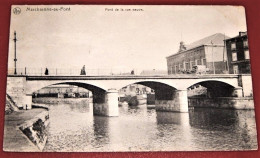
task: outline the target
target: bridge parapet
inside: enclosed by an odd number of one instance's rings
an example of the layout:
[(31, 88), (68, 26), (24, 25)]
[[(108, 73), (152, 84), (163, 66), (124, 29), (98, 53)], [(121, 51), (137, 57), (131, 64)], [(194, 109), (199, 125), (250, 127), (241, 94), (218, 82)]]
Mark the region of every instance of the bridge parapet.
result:
[[(195, 76), (185, 75), (174, 76), (170, 75), (164, 76), (139, 76), (135, 75), (121, 76), (37, 76), (15, 75), (8, 75), (7, 80), (7, 92), (17, 104), (20, 107), (30, 108), (30, 102), (32, 93), (47, 86), (55, 84), (70, 84), (80, 86), (93, 91), (96, 98), (93, 98), (94, 102), (98, 100), (101, 104), (104, 103), (100, 108), (107, 109), (102, 113), (107, 116), (114, 116), (118, 115), (118, 110), (114, 106), (118, 103), (116, 98), (118, 97), (117, 91), (123, 87), (135, 83), (139, 83), (157, 89), (156, 93), (157, 103), (165, 103), (170, 106), (171, 111), (187, 112), (188, 107), (187, 94), (187, 89), (191, 86), (204, 82), (208, 82), (209, 85), (214, 82), (220, 83), (224, 85), (223, 87), (228, 87), (230, 91), (234, 89), (234, 96), (241, 97), (251, 95), (252, 97), (252, 86), (251, 75), (193, 75)], [(213, 93), (215, 89), (216, 86), (212, 88)], [(174, 88), (174, 93), (170, 90)], [(174, 106), (169, 105), (171, 102)]]

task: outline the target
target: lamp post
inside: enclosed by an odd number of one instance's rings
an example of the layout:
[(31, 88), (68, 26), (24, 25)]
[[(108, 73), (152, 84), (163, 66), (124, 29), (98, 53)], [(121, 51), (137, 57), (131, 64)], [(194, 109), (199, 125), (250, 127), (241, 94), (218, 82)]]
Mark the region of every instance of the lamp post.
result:
[(17, 58), (16, 57), (16, 42), (17, 40), (16, 35), (16, 31), (14, 31), (14, 40), (13, 38), (14, 42), (14, 63), (15, 69), (14, 74), (16, 75), (17, 74), (16, 67)]

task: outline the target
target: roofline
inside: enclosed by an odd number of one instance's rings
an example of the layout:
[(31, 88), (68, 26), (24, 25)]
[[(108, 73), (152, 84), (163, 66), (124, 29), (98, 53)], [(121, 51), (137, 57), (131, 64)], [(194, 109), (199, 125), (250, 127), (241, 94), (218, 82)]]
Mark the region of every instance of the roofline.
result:
[(183, 51), (179, 53), (178, 52), (174, 54), (167, 56), (166, 58), (173, 56), (175, 56), (179, 54), (181, 54), (185, 52), (199, 47), (204, 46), (204, 43), (203, 45), (199, 45), (199, 46), (188, 49)]
[(240, 35), (237, 36), (223, 40), (225, 41), (234, 39), (243, 37), (247, 37), (249, 35), (238, 36)]
[(172, 55), (165, 57), (167, 58), (181, 54), (194, 49), (200, 47), (205, 46), (209, 46), (220, 47), (224, 47), (224, 45), (220, 45), (214, 44), (215, 45), (207, 44), (202, 44), (204, 45), (200, 45), (189, 49), (183, 51), (179, 53), (177, 52), (176, 54), (172, 54)]

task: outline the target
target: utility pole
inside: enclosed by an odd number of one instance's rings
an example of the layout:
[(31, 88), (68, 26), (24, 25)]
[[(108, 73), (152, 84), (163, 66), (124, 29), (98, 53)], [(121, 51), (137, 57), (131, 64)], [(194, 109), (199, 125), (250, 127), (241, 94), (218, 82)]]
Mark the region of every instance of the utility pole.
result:
[(215, 75), (215, 64), (214, 59), (213, 46), (213, 42), (211, 40), (212, 48), (212, 59), (213, 71)]
[(229, 71), (227, 70), (228, 64), (227, 66), (227, 61), (225, 61), (225, 57), (226, 53), (225, 54), (226, 50), (226, 37), (225, 36), (226, 36), (224, 32), (224, 41), (223, 55), (223, 61), (225, 65), (225, 72)]
[(16, 57), (16, 42), (17, 40), (16, 35), (16, 31), (14, 31), (14, 40), (13, 38), (14, 42), (14, 63), (15, 69), (14, 74), (16, 75), (17, 74), (16, 67), (17, 58)]

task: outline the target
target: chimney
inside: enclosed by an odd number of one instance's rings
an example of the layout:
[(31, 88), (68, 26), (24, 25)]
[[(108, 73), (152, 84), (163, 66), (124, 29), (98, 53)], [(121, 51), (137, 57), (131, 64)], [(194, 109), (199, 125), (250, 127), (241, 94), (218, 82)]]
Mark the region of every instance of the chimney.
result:
[(239, 36), (243, 36), (247, 35), (247, 32), (241, 32), (240, 30), (239, 35)]
[(181, 41), (180, 44), (179, 48), (179, 52), (181, 52), (185, 50), (186, 50), (186, 48), (183, 41)]

